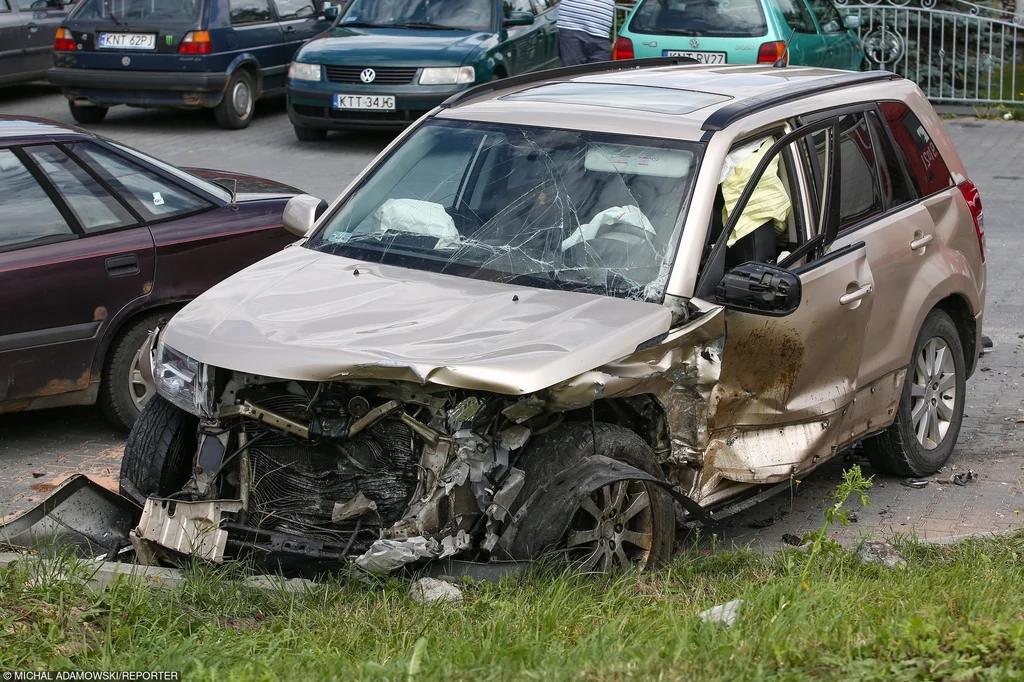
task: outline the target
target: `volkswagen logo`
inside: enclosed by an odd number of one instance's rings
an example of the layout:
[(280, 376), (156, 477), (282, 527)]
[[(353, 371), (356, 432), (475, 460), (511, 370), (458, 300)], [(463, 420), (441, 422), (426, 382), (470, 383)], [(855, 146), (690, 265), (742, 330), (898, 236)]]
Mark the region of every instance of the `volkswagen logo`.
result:
[(370, 83), (374, 81), (376, 76), (375, 71), (371, 68), (365, 68), (360, 74), (360, 80), (364, 83)]
[(126, 56), (122, 58), (121, 62), (123, 66), (129, 66), (131, 62), (131, 59)]
[(693, 48), (698, 48), (700, 44), (700, 43), (699, 39), (695, 38), (694, 38), (690, 40), (690, 47)]

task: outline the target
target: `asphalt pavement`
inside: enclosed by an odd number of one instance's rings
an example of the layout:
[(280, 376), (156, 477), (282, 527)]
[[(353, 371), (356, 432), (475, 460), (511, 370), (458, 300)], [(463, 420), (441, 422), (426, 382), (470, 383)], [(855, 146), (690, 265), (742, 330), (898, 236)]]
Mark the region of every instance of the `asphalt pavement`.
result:
[[(726, 543), (763, 548), (778, 547), (784, 534), (799, 536), (822, 527), (824, 508), (847, 466), (858, 462), (866, 475), (874, 475), (870, 507), (855, 506), (857, 522), (831, 530), (831, 535), (844, 543), (901, 533), (939, 541), (1019, 527), (1024, 523), (1024, 282), (1019, 270), (1024, 236), (1017, 223), (1024, 206), (1020, 193), (1024, 176), (1024, 122), (961, 118), (945, 121), (973, 180), (980, 189), (985, 212), (989, 273), (985, 333), (994, 340), (994, 348), (981, 358), (980, 369), (970, 381), (963, 427), (956, 450), (946, 469), (923, 487), (908, 487), (902, 479), (880, 475), (854, 453), (826, 463), (789, 494), (779, 495), (731, 518), (718, 532)], [(114, 108), (103, 123), (89, 129), (177, 165), (239, 171), (285, 182), (324, 199), (333, 200), (368, 162), (393, 139), (393, 135), (377, 133), (334, 133), (323, 143), (302, 143), (295, 139), (281, 100), (259, 103), (251, 127), (241, 131), (221, 131), (210, 113)], [(0, 416), (0, 516), (28, 509), (69, 474), (82, 471), (114, 487), (125, 436), (108, 426), (98, 412), (85, 407)], [(39, 116), (73, 124), (66, 103), (52, 87), (38, 85), (0, 90), (0, 113)], [(971, 471), (977, 474), (961, 486), (947, 481), (952, 475)]]

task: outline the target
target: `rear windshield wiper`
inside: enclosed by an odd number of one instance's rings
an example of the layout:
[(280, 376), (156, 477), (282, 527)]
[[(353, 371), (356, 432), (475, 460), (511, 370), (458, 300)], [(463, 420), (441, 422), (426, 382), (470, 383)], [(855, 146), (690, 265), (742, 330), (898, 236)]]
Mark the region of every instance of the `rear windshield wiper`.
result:
[(695, 30), (680, 29), (662, 28), (658, 28), (657, 31), (664, 34), (684, 36), (699, 37), (703, 37), (705, 33)]
[(108, 17), (114, 21), (117, 26), (121, 26), (121, 23), (116, 16), (112, 10), (108, 12)]
[(417, 28), (441, 30), (457, 30), (455, 27), (437, 24), (429, 22), (401, 22), (393, 25), (395, 26), (405, 28)]

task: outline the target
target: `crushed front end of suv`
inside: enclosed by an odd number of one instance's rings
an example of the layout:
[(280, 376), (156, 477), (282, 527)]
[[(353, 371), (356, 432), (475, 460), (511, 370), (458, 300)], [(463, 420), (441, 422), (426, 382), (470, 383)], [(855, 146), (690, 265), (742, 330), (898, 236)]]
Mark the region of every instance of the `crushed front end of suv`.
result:
[(981, 205), (934, 113), (914, 85), (885, 73), (849, 74), (811, 69), (672, 67), (656, 63), (614, 65), (588, 73), (553, 71), (531, 82), (468, 92), (410, 128), (318, 219), (304, 196), (293, 199), (284, 221), (304, 239), (227, 280), (181, 310), (159, 333), (152, 352), (157, 393), (132, 430), (121, 469), (121, 494), (143, 507), (131, 540), (142, 563), (177, 563), (187, 554), (215, 562), (244, 557), (273, 568), (312, 562), (349, 562), (379, 572), (440, 558), (522, 561), (550, 552), (585, 570), (653, 566), (671, 557), (677, 523), (712, 521), (714, 509), (774, 484), (783, 485), (858, 442), (883, 469), (916, 476), (937, 470), (953, 452), (963, 408), (965, 380), (975, 365), (985, 289)]

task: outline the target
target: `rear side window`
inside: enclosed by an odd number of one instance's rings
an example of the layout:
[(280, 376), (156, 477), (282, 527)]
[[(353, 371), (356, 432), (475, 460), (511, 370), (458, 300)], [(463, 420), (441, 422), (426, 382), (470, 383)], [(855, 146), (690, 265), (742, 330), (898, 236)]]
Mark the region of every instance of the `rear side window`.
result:
[[(840, 192), (840, 230), (851, 227), (883, 211), (884, 205), (875, 166), (875, 157), (865, 113), (844, 114), (840, 119), (839, 162), (841, 171)], [(825, 168), (825, 131), (820, 131), (812, 136), (817, 155), (818, 169)]]
[(3, 208), (0, 212), (0, 250), (13, 247), (29, 245), (34, 242), (42, 243), (54, 238), (74, 235), (70, 227), (43, 189), (21, 161), (9, 150), (0, 150), (0, 193)]
[(927, 196), (951, 187), (952, 183), (949, 171), (936, 146), (915, 113), (903, 102), (879, 102), (880, 108), (892, 134), (899, 152), (903, 155), (906, 166), (910, 172), (911, 178), (920, 196)]
[(133, 225), (137, 222), (126, 209), (115, 199), (91, 176), (73, 160), (57, 147), (49, 146), (30, 147), (25, 150), (35, 163), (54, 186), (86, 232), (95, 232)]
[(788, 26), (793, 30), (801, 34), (817, 34), (817, 29), (813, 19), (808, 9), (803, 0), (778, 0), (781, 11)]
[(316, 10), (311, 0), (275, 0), (275, 4), (277, 8), (279, 19), (283, 21), (310, 17), (316, 15)]
[(235, 26), (249, 24), (269, 22), (272, 18), (269, 0), (230, 0), (229, 7), (231, 24)]
[(899, 160), (891, 143), (885, 127), (881, 122), (876, 112), (870, 111), (867, 115), (867, 120), (872, 129), (874, 135), (881, 192), (886, 202), (888, 208), (894, 208), (915, 200), (915, 194), (908, 184)]
[(211, 204), (185, 191), (156, 174), (89, 143), (68, 145), (72, 152), (89, 165), (131, 205), (145, 220), (159, 220), (196, 212), (211, 207)]
[(830, 0), (808, 0), (811, 11), (817, 19), (823, 33), (841, 33), (845, 31), (843, 21), (835, 7)]
[(763, 36), (768, 32), (760, 0), (644, 0), (630, 24), (630, 30), (640, 33), (667, 33), (682, 35), (717, 37)]
[(119, 20), (144, 21), (150, 24), (157, 23), (189, 23), (197, 21), (201, 0), (84, 0), (74, 11), (73, 18), (84, 20), (109, 20), (111, 16)]

